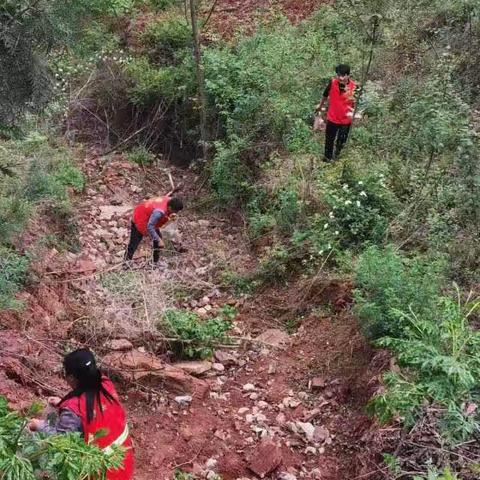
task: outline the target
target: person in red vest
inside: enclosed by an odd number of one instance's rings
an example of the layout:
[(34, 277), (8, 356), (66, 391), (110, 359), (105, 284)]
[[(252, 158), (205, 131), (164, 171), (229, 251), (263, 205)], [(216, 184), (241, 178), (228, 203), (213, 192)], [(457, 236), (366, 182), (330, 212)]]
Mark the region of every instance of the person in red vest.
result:
[[(325, 147), (324, 161), (329, 162), (338, 157), (344, 145), (346, 144), (353, 118), (355, 106), (355, 90), (357, 85), (350, 77), (350, 66), (345, 64), (340, 64), (335, 68), (336, 76), (331, 79), (324, 92), (321, 102), (316, 109), (317, 113), (324, 110), (324, 105), (328, 100), (328, 107), (326, 116)], [(334, 155), (334, 145), (336, 146)]]
[[(55, 397), (49, 398), (49, 404), (58, 409), (58, 416), (55, 424), (50, 426), (47, 421), (36, 419), (30, 420), (28, 426), (31, 431), (37, 431), (47, 434), (62, 434), (70, 432), (82, 432), (85, 442), (92, 443), (107, 452), (115, 445), (124, 448), (125, 454), (122, 466), (118, 469), (107, 471), (106, 480), (132, 480), (134, 468), (133, 451), (124, 409), (120, 402), (113, 384), (97, 367), (94, 356), (89, 349), (79, 349), (67, 355), (63, 363), (65, 377), (72, 390), (62, 399)], [(97, 431), (102, 431), (104, 435), (96, 435)]]
[(183, 203), (181, 199), (177, 197), (172, 197), (166, 196), (150, 199), (136, 206), (134, 210), (131, 225), (130, 239), (125, 256), (126, 263), (131, 260), (143, 237), (149, 235), (152, 241), (153, 247), (153, 261), (157, 264), (159, 257), (160, 249), (165, 247), (160, 230), (168, 221), (174, 218), (175, 214), (183, 209)]

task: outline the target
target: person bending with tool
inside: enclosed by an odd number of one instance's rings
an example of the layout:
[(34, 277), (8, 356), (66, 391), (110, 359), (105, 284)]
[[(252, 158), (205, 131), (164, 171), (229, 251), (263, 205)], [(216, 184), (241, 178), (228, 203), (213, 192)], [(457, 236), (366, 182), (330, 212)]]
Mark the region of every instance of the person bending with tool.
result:
[(152, 241), (153, 247), (153, 262), (157, 264), (160, 254), (160, 249), (165, 247), (160, 230), (159, 229), (175, 218), (176, 214), (183, 209), (183, 204), (182, 199), (168, 195), (147, 200), (136, 206), (134, 210), (131, 225), (130, 240), (125, 255), (125, 264), (131, 261), (135, 252), (144, 236), (149, 235)]
[[(316, 108), (316, 113), (324, 112), (324, 105), (328, 100), (328, 107), (326, 116), (325, 149), (324, 161), (329, 162), (338, 157), (342, 149), (347, 141), (355, 110), (355, 90), (357, 86), (355, 82), (350, 78), (350, 66), (345, 64), (340, 64), (335, 68), (336, 76), (331, 79), (324, 92), (323, 97), (320, 103)], [(334, 150), (335, 140), (336, 142), (335, 155)]]

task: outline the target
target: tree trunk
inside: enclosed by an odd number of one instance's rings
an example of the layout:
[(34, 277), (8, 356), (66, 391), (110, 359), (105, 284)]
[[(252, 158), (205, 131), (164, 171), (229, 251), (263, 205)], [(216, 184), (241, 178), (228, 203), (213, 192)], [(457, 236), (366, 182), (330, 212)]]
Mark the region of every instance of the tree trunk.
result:
[(204, 160), (207, 160), (208, 151), (208, 147), (207, 143), (208, 139), (207, 128), (207, 103), (205, 89), (205, 80), (201, 54), (200, 35), (198, 27), (197, 11), (196, 6), (197, 0), (190, 0), (190, 7), (192, 30), (194, 45), (194, 56), (196, 67), (198, 93), (200, 104), (200, 131), (202, 148)]

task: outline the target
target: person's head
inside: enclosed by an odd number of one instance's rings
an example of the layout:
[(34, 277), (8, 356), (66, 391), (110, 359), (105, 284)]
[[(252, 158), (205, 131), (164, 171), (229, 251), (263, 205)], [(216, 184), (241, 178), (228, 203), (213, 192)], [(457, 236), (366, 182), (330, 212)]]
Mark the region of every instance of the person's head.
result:
[(63, 363), (64, 372), (67, 383), (74, 389), (79, 388), (85, 390), (90, 389), (95, 386), (101, 374), (96, 365), (96, 362), (93, 353), (87, 349), (78, 349), (65, 356)]
[(102, 374), (98, 368), (93, 353), (89, 350), (84, 348), (76, 350), (65, 356), (63, 363), (63, 367), (66, 380), (73, 390), (63, 398), (62, 402), (73, 397), (78, 397), (86, 393), (87, 418), (90, 422), (94, 416), (94, 405), (95, 399), (102, 410), (100, 398), (101, 392), (110, 401), (115, 401), (111, 394), (103, 387)]
[(347, 64), (340, 64), (336, 66), (335, 70), (337, 77), (340, 82), (347, 82), (349, 78), (350, 74), (350, 66)]
[(168, 209), (170, 213), (177, 213), (183, 209), (183, 203), (181, 199), (177, 197), (171, 197), (168, 203)]

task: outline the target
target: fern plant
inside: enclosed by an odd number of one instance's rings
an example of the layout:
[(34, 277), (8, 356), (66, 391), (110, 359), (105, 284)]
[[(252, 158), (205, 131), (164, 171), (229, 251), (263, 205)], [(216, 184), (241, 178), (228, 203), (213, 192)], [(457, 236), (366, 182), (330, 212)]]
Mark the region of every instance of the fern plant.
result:
[(217, 317), (205, 320), (201, 319), (196, 313), (189, 311), (176, 309), (168, 310), (165, 314), (162, 323), (158, 325), (161, 328), (165, 326), (171, 334), (178, 338), (179, 342), (183, 344), (183, 354), (191, 358), (205, 358), (212, 355), (214, 347), (219, 343), (227, 342), (229, 338), (226, 332), (231, 328), (231, 321), (235, 318), (236, 314), (235, 310), (231, 307), (225, 306)]
[(479, 398), (477, 387), (480, 377), (480, 333), (470, 327), (468, 319), (480, 306), (480, 300), (463, 306), (459, 298), (456, 302), (449, 298), (441, 298), (436, 313), (436, 319), (432, 320), (415, 314), (412, 310), (408, 313), (398, 312), (404, 326), (400, 337), (387, 336), (376, 342), (378, 346), (389, 348), (393, 352), (402, 371), (398, 373), (390, 372), (384, 377), (387, 391), (373, 399), (371, 407), (381, 420), (386, 421), (397, 415), (403, 417), (407, 424), (413, 424), (425, 402), (440, 406), (444, 412), (439, 425), (446, 437), (451, 440), (464, 440), (480, 430), (477, 416), (466, 409), (465, 405), (478, 402)]
[[(0, 396), (0, 479), (5, 480), (35, 480), (39, 478), (61, 480), (104, 480), (108, 469), (116, 469), (120, 467), (123, 459), (123, 450), (119, 447), (113, 447), (113, 452), (109, 455), (92, 444), (86, 444), (78, 433), (48, 436), (28, 432), (26, 428), (27, 420), (15, 412), (8, 409), (6, 400)], [(40, 407), (34, 404), (29, 413), (31, 415), (38, 413)]]

